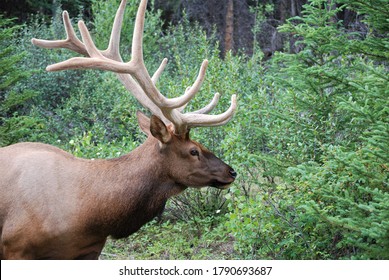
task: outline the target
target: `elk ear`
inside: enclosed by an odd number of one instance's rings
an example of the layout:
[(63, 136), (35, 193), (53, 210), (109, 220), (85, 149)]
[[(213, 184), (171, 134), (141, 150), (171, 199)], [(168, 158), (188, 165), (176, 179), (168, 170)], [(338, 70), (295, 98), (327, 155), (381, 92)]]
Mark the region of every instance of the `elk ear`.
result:
[(190, 130), (188, 129), (185, 135), (185, 140), (189, 140), (190, 138)]
[(161, 143), (166, 144), (170, 141), (172, 137), (168, 129), (161, 119), (154, 115), (152, 115), (150, 121), (150, 131), (153, 136), (158, 139)]
[(141, 111), (137, 111), (137, 117), (139, 126), (143, 132), (147, 135), (149, 135), (151, 134), (150, 129), (150, 119), (144, 114)]

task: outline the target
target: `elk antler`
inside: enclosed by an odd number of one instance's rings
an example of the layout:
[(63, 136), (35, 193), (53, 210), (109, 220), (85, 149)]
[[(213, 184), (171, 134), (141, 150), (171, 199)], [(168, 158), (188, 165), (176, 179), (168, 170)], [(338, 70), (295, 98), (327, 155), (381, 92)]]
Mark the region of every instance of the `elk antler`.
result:
[(142, 105), (147, 108), (155, 115), (159, 117), (166, 123), (173, 123), (176, 134), (181, 135), (185, 134), (191, 127), (208, 126), (218, 126), (227, 123), (232, 117), (236, 108), (236, 95), (232, 95), (230, 108), (222, 114), (214, 115), (207, 115), (216, 105), (220, 95), (216, 93), (211, 103), (202, 109), (194, 112), (186, 113), (182, 113), (183, 109), (199, 90), (204, 79), (208, 61), (204, 60), (202, 64), (198, 75), (193, 85), (187, 88), (185, 92), (182, 96), (174, 98), (167, 98), (161, 94), (155, 85), (167, 63), (166, 57), (157, 70), (151, 78), (144, 63), (142, 42), (143, 38), (144, 22), (147, 0), (141, 0), (136, 17), (132, 43), (132, 56), (130, 62), (124, 63), (119, 52), (120, 35), (124, 12), (126, 4), (126, 0), (122, 0), (115, 17), (108, 48), (103, 51), (97, 49), (92, 39), (88, 30), (83, 21), (78, 21), (78, 25), (82, 38), (82, 42), (78, 39), (71, 24), (68, 13), (64, 10), (63, 17), (65, 29), (67, 36), (66, 40), (57, 40), (49, 41), (32, 38), (32, 43), (37, 46), (45, 48), (63, 48), (70, 49), (87, 57), (74, 57), (62, 62), (51, 65), (46, 68), (49, 71), (56, 71), (68, 69), (99, 69), (115, 72), (122, 83), (136, 98)]

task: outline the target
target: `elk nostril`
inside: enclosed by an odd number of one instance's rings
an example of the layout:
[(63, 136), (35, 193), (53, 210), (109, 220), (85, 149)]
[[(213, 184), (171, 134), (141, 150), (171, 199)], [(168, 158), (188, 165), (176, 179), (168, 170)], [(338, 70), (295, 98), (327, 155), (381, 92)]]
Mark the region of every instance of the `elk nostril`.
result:
[(237, 177), (237, 173), (233, 170), (230, 170), (229, 172), (231, 177), (235, 179)]

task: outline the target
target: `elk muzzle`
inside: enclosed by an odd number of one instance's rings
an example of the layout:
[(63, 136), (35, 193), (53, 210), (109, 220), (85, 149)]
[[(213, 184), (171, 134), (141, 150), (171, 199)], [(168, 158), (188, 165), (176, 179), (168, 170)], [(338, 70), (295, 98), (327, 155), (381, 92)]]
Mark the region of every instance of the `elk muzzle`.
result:
[(220, 189), (226, 189), (230, 187), (230, 186), (235, 180), (237, 176), (237, 172), (229, 166), (227, 166), (227, 168), (225, 172), (222, 172), (225, 174), (223, 174), (216, 179), (215, 179), (211, 182), (210, 186), (213, 187)]

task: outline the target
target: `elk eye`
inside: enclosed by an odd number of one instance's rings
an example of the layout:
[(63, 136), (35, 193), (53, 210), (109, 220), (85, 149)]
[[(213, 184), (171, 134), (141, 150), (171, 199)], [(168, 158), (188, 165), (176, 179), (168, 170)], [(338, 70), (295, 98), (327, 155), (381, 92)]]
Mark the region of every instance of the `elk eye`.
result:
[(199, 151), (196, 149), (194, 148), (190, 150), (190, 154), (193, 156), (199, 156)]

